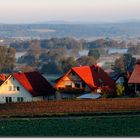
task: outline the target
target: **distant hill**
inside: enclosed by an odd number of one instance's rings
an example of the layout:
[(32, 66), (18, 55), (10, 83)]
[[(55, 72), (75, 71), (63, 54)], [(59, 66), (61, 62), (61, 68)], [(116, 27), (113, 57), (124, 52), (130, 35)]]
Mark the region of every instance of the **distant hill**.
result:
[(18, 37), (25, 38), (38, 38), (43, 39), (55, 37), (70, 37), (83, 38), (87, 39), (89, 38), (106, 37), (125, 37), (123, 38), (132, 37), (140, 37), (140, 22), (130, 22), (114, 23), (94, 24), (76, 24), (68, 22), (62, 21), (58, 21), (56, 22), (52, 22), (36, 24), (0, 24), (0, 37), (6, 37), (4, 38), (10, 37), (14, 38), (15, 37), (20, 38)]

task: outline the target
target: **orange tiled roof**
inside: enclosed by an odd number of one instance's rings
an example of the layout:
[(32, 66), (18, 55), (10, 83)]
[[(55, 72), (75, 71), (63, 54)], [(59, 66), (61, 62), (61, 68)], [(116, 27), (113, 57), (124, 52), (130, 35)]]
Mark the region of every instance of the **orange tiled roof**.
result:
[(105, 85), (103, 86), (109, 85), (113, 90), (115, 86), (115, 83), (108, 75), (105, 71), (98, 66), (96, 65), (92, 65), (94, 66), (85, 66), (75, 67), (71, 68), (68, 72), (59, 79), (55, 86), (56, 88), (58, 84), (59, 86), (59, 82), (71, 72), (73, 71), (74, 72), (88, 85), (91, 89), (99, 87), (101, 87), (101, 85)]

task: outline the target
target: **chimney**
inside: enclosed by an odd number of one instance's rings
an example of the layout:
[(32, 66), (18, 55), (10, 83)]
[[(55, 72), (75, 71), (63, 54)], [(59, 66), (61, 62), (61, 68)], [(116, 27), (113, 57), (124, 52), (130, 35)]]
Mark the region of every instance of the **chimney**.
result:
[(23, 71), (18, 71), (18, 74), (21, 74), (22, 72)]
[(93, 66), (98, 73), (100, 69), (100, 68), (96, 63), (94, 66), (93, 64)]

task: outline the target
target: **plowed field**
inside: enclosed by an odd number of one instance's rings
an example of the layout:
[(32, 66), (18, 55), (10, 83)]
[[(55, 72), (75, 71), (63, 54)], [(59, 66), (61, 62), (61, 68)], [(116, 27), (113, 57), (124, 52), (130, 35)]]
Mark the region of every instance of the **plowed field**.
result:
[(62, 114), (81, 113), (85, 113), (110, 112), (116, 112), (135, 111), (140, 111), (140, 98), (129, 98), (123, 99), (125, 98), (121, 99), (107, 99), (89, 100), (71, 100), (65, 101), (67, 100), (57, 101), (40, 101), (36, 102), (20, 103), (15, 103), (1, 104), (0, 107), (0, 116), (24, 116), (43, 115), (51, 115)]

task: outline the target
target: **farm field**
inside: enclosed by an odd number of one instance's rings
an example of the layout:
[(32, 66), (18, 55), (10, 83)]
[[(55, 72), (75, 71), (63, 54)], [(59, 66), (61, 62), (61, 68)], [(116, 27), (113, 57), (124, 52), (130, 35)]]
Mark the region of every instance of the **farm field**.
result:
[(124, 112), (132, 112), (130, 111), (136, 112), (140, 112), (140, 98), (127, 98), (109, 99), (105, 99), (101, 98), (103, 99), (93, 100), (71, 100), (51, 101), (42, 101), (23, 103), (24, 102), (18, 103), (12, 103), (4, 104), (0, 104), (0, 117), (23, 117), (46, 116), (51, 116), (62, 115), (81, 114), (86, 114), (91, 113), (89, 114), (100, 113), (105, 113)]
[(77, 136), (94, 137), (115, 137), (119, 136), (123, 137), (128, 136), (140, 136), (140, 117), (136, 115), (136, 116), (127, 115), (125, 116), (109, 116), (95, 117), (97, 116), (90, 117), (86, 116), (82, 117), (72, 117), (49, 118), (23, 119), (5, 119), (7, 120), (1, 119), (0, 122), (0, 137), (9, 137), (7, 136), (24, 137), (46, 137), (70, 137)]

